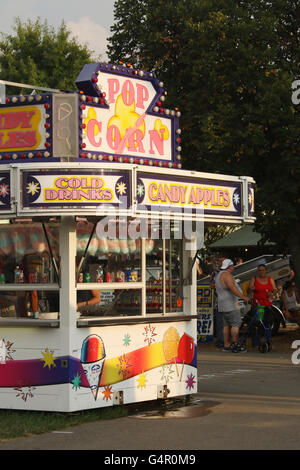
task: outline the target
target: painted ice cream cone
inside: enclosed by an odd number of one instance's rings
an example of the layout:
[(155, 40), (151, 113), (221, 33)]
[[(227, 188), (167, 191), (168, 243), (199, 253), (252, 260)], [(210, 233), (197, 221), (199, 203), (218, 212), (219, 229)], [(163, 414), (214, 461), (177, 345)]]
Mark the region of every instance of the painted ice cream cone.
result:
[(103, 341), (99, 336), (95, 335), (89, 335), (83, 342), (81, 352), (81, 361), (83, 369), (88, 381), (95, 400), (97, 399), (98, 390), (105, 357), (105, 353)]

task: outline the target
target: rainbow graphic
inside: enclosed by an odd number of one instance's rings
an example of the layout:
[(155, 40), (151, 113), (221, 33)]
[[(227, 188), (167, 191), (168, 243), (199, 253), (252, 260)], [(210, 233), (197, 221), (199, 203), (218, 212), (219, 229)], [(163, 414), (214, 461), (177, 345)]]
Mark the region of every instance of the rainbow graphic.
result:
[[(181, 364), (196, 367), (197, 363), (197, 357), (196, 345), (191, 337), (185, 333), (180, 337), (170, 339), (166, 333), (162, 341), (148, 345), (113, 358), (106, 358), (105, 348), (102, 339), (96, 335), (91, 335), (85, 338), (82, 344), (80, 359), (68, 355), (53, 358), (49, 353), (47, 359), (19, 360), (8, 360), (4, 363), (0, 363), (0, 387), (17, 387), (25, 383), (31, 386), (39, 386), (61, 384), (71, 384), (76, 375), (80, 377), (80, 387), (90, 388), (96, 400), (99, 387), (103, 387), (127, 380), (140, 374), (163, 365), (172, 363), (176, 365)], [(175, 328), (170, 327), (167, 333), (174, 333)]]

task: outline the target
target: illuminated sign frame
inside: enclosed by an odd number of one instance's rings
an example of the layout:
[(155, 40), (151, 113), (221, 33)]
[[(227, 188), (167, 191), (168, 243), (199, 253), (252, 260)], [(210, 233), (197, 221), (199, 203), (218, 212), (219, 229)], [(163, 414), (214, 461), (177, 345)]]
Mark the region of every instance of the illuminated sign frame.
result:
[(38, 159), (51, 157), (53, 145), (51, 128), (52, 118), (52, 95), (48, 93), (25, 96), (19, 96), (7, 97), (5, 104), (0, 104), (0, 163), (8, 163), (15, 161), (29, 162), (33, 159)]
[(88, 208), (97, 210), (100, 213), (108, 208), (115, 207), (126, 210), (131, 206), (131, 185), (129, 171), (111, 171), (92, 169), (94, 170), (85, 170), (80, 168), (67, 170), (25, 170), (22, 173), (22, 209), (28, 209), (39, 208), (47, 211), (53, 208), (65, 209)]
[(81, 130), (80, 141), (80, 158), (109, 162), (140, 164), (148, 166), (170, 168), (181, 168), (181, 131), (178, 120), (180, 112), (177, 108), (173, 110), (162, 107), (167, 94), (162, 84), (151, 72), (138, 71), (129, 65), (114, 65), (108, 64), (94, 63), (85, 65), (76, 80), (76, 84), (80, 92), (80, 126)]
[(235, 181), (219, 180), (215, 178), (183, 176), (151, 173), (138, 171), (136, 184), (137, 192), (136, 196), (137, 200), (137, 211), (165, 212), (182, 211), (194, 213), (198, 212), (207, 215), (213, 215), (231, 217), (241, 217), (243, 210), (243, 190), (241, 181)]

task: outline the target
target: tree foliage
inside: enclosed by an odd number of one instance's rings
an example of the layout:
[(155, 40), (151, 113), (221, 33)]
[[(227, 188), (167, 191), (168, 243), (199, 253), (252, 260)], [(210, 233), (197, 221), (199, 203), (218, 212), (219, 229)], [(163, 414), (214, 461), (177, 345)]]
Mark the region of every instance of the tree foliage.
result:
[(278, 242), (279, 249), (293, 252), (294, 263), (300, 267), (300, 237), (298, 228), (300, 216), (300, 167), (299, 150), (300, 106), (293, 105), (291, 99), (293, 81), (300, 78), (300, 0), (183, 0), (176, 2), (169, 0), (116, 0), (115, 5), (115, 22), (110, 40), (109, 53), (111, 61), (124, 60), (142, 68), (153, 70), (163, 82), (168, 92), (168, 106), (178, 106), (182, 114), (181, 118), (183, 157), (184, 168), (238, 175), (252, 175), (256, 181), (256, 207), (257, 227), (267, 238)]
[(87, 46), (78, 44), (75, 38), (70, 38), (70, 33), (63, 21), (57, 31), (52, 27), (48, 25), (47, 21), (41, 22), (41, 20), (22, 22), (20, 18), (17, 18), (13, 26), (14, 34), (5, 35), (1, 33), (0, 46), (0, 79), (21, 83), (25, 83), (63, 90), (70, 90), (74, 89), (74, 83), (75, 79), (85, 63), (91, 62), (91, 51), (88, 50)]

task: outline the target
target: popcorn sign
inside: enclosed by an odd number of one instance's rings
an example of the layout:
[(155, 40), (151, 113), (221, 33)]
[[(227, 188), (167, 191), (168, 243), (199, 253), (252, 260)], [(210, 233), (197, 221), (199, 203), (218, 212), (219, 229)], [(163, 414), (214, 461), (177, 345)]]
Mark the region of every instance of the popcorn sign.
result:
[(81, 92), (80, 98), (82, 114), (81, 115), (82, 141), (81, 146), (84, 151), (79, 156), (103, 160), (143, 164), (148, 165), (172, 167), (181, 167), (180, 162), (181, 140), (178, 125), (178, 118), (181, 113), (177, 110), (170, 110), (162, 107), (167, 93), (163, 90), (163, 84), (151, 73), (135, 70), (130, 66), (115, 66), (108, 64), (87, 64), (83, 69), (75, 82)]

